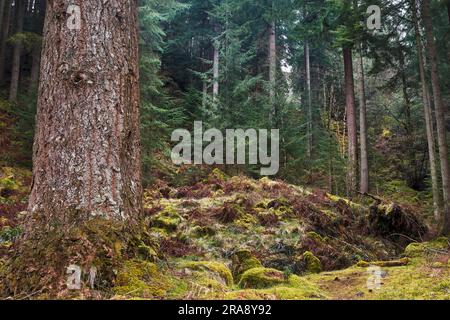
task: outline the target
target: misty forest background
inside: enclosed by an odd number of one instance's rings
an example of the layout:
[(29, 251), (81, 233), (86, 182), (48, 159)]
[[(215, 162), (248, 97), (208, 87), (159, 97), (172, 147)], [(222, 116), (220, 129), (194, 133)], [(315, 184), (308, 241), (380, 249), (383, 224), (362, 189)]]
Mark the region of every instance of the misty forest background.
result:
[[(176, 128), (192, 129), (193, 122), (202, 120), (207, 127), (225, 128), (279, 128), (281, 135), (281, 168), (277, 177), (290, 183), (326, 189), (331, 193), (344, 196), (356, 196), (359, 192), (377, 195), (420, 206), (425, 217), (441, 217), (444, 207), (443, 173), (441, 169), (443, 141), (450, 128), (448, 109), (450, 98), (450, 2), (445, 0), (431, 1), (431, 16), (435, 49), (428, 40), (421, 1), (409, 0), (384, 1), (298, 0), (144, 0), (139, 2), (141, 91), (141, 123), (144, 185), (149, 186), (159, 178), (177, 186), (196, 181), (207, 175), (211, 168), (199, 166), (175, 167), (170, 160), (170, 134)], [(0, 162), (2, 166), (32, 167), (32, 150), (42, 34), (46, 3), (42, 0), (0, 0)], [(371, 5), (379, 5), (382, 9), (382, 31), (368, 30), (366, 9)], [(222, 170), (231, 175), (243, 173), (258, 178), (259, 167), (255, 166), (222, 166)], [(433, 60), (437, 65), (438, 79), (432, 79)], [(441, 97), (436, 96), (436, 85), (440, 85)], [(421, 79), (421, 65), (424, 71), (425, 83)]]

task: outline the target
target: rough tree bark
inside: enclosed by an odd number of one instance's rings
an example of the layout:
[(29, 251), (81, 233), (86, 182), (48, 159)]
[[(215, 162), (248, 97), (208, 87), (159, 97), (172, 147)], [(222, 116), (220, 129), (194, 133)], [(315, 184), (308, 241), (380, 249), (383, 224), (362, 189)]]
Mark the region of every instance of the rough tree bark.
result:
[(433, 32), (433, 28), (430, 11), (430, 0), (423, 0), (423, 19), (426, 31), (427, 45), (430, 60), (431, 78), (435, 107), (437, 132), (438, 134), (438, 141), (443, 189), (444, 211), (444, 215), (442, 233), (447, 235), (450, 234), (450, 170), (446, 137), (445, 114), (445, 108), (442, 97), (438, 69), (438, 63), (436, 46)]
[(81, 29), (68, 28), (67, 0), (54, 0), (47, 3), (37, 108), (37, 124), (33, 154), (33, 178), (28, 207), (28, 219), (23, 236), (17, 244), (8, 269), (6, 286), (10, 294), (37, 292), (62, 293), (66, 290), (67, 268), (71, 265), (76, 265), (88, 270), (94, 266), (98, 269), (102, 284), (112, 284), (114, 277), (114, 268), (120, 263), (122, 255), (132, 249), (142, 213), (141, 159), (139, 117), (139, 86), (137, 1), (121, 0), (110, 1), (86, 0), (78, 2), (81, 14)]
[(352, 49), (345, 46), (343, 49), (344, 64), (345, 82), (346, 112), (347, 118), (348, 151), (348, 159), (347, 176), (348, 192), (350, 196), (354, 195), (357, 189), (357, 171), (358, 167), (357, 136), (357, 125), (355, 101), (354, 84), (353, 72)]
[(12, 0), (6, 0), (4, 6), (3, 21), (2, 19), (0, 38), (0, 85), (3, 85), (5, 81), (5, 66), (6, 50), (7, 44), (6, 42), (9, 35), (9, 30), (11, 11), (11, 6)]
[[(14, 45), (11, 75), (11, 79), (9, 97), (9, 102), (16, 102), (18, 93), (20, 73), (21, 63), (22, 42), (18, 41)], [(15, 17), (16, 23), (15, 34), (23, 32), (23, 23), (25, 12), (25, 0), (15, 0), (15, 7), (16, 13)]]
[(60, 220), (64, 219), (64, 213), (73, 210), (93, 216), (98, 216), (121, 220), (136, 219), (141, 211), (141, 180), (139, 119), (138, 44), (136, 2), (123, 0), (106, 3), (94, 0), (84, 1), (80, 4), (82, 19), (81, 30), (70, 30), (66, 25), (66, 19), (60, 19), (66, 8), (65, 0), (49, 1), (44, 29), (43, 58), (41, 69), (38, 103), (37, 128), (35, 139), (33, 181), (28, 210)]
[(433, 204), (435, 220), (440, 221), (441, 219), (440, 204), (439, 185), (437, 169), (435, 143), (435, 137), (431, 106), (429, 102), (429, 94), (427, 84), (423, 51), (419, 22), (417, 14), (417, 5), (416, 0), (411, 0), (411, 6), (415, 31), (417, 53), (418, 57), (419, 69), (422, 93), (422, 100), (424, 111), (429, 158), (430, 168), (430, 173), (432, 182)]

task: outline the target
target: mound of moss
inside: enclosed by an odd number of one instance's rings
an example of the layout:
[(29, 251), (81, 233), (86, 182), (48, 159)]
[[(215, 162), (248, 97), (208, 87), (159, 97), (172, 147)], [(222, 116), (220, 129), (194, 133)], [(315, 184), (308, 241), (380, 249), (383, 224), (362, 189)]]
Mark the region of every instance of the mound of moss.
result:
[(0, 201), (5, 201), (8, 197), (21, 188), (21, 183), (17, 177), (16, 178), (15, 170), (12, 168), (8, 167), (4, 167), (0, 169)]
[(283, 283), (269, 288), (259, 289), (245, 289), (228, 292), (219, 297), (223, 299), (234, 300), (305, 300), (326, 299), (327, 297), (323, 291), (316, 285), (303, 278), (293, 275)]
[(176, 209), (168, 205), (165, 209), (153, 217), (152, 216), (151, 222), (151, 226), (154, 227), (162, 229), (168, 232), (171, 232), (176, 231), (179, 225), (183, 220), (183, 219)]
[(231, 271), (223, 264), (218, 262), (210, 261), (192, 261), (190, 262), (185, 262), (180, 265), (180, 268), (184, 268), (201, 271), (205, 271), (211, 274), (213, 279), (219, 278), (221, 282), (228, 286), (233, 286), (233, 277)]
[(155, 264), (145, 261), (135, 260), (125, 261), (123, 266), (119, 271), (115, 280), (115, 284), (113, 290), (116, 295), (127, 297), (137, 297), (147, 299), (161, 299), (167, 296), (167, 292), (170, 288), (170, 284), (168, 280)]
[[(96, 286), (105, 297), (144, 299), (346, 299), (412, 297), (427, 298), (431, 297), (446, 298), (449, 272), (448, 239), (443, 238), (427, 243), (403, 243), (390, 234), (399, 232), (409, 238), (418, 236), (417, 229), (412, 226), (421, 219), (411, 218), (414, 214), (400, 206), (375, 204), (372, 208), (345, 199), (267, 179), (257, 181), (244, 177), (226, 178), (217, 170), (207, 178), (193, 186), (174, 188), (163, 185), (164, 190), (146, 193), (145, 204), (147, 216), (138, 231), (130, 231), (124, 224), (96, 219), (87, 223), (79, 222), (75, 217), (66, 224), (56, 226), (49, 224), (24, 243), (16, 253), (14, 243), (16, 237), (9, 226), (0, 233), (0, 242), (8, 240), (8, 252), (15, 252), (4, 265), (0, 265), (0, 289), (19, 298), (42, 288), (51, 293), (65, 290), (66, 268), (68, 263), (80, 264), (84, 269), (94, 264), (99, 270)], [(367, 267), (378, 265), (384, 274), (380, 291), (367, 291)], [(55, 275), (60, 286), (51, 288)], [(400, 259), (404, 246), (406, 258)], [(21, 293), (15, 288), (26, 288)]]
[(232, 259), (232, 272), (235, 279), (239, 281), (242, 274), (251, 269), (257, 268), (261, 268), (262, 266), (261, 262), (255, 257), (252, 254), (249, 250), (243, 249), (234, 253)]
[(306, 272), (309, 273), (318, 273), (322, 272), (322, 268), (320, 260), (311, 252), (307, 251), (303, 254), (302, 258), (305, 263), (306, 267)]
[(447, 237), (442, 237), (430, 242), (419, 243), (415, 242), (408, 245), (405, 249), (404, 255), (407, 257), (414, 258), (420, 257), (427, 253), (440, 252), (438, 251), (446, 250), (450, 247), (450, 243)]
[(284, 273), (280, 271), (275, 269), (259, 267), (260, 268), (253, 268), (244, 272), (241, 278), (239, 283), (239, 287), (244, 288), (249, 288), (260, 289), (275, 286), (286, 282)]
[(409, 238), (420, 239), (428, 232), (428, 229), (424, 222), (419, 217), (408, 210), (395, 203), (391, 203), (387, 204), (375, 204), (370, 207), (370, 213), (368, 219), (368, 221), (370, 232), (378, 236), (389, 236), (402, 244), (408, 244), (408, 239), (399, 235), (408, 235)]
[(194, 226), (190, 231), (190, 236), (194, 238), (201, 238), (210, 237), (214, 236), (217, 232), (217, 230), (212, 226)]

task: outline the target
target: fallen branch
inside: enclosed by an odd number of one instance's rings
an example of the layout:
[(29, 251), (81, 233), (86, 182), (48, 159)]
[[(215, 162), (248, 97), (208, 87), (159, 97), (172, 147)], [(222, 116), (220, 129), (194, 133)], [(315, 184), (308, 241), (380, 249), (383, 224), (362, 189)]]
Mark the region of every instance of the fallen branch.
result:
[(363, 193), (359, 192), (357, 193), (363, 196), (368, 197), (376, 201), (378, 206), (380, 204), (384, 201), (382, 199), (378, 197), (368, 193)]
[(358, 262), (357, 266), (366, 268), (371, 266), (386, 267), (391, 267), (404, 266), (408, 265), (410, 260), (407, 258), (403, 258), (399, 260), (387, 261), (378, 261), (370, 262), (362, 261)]

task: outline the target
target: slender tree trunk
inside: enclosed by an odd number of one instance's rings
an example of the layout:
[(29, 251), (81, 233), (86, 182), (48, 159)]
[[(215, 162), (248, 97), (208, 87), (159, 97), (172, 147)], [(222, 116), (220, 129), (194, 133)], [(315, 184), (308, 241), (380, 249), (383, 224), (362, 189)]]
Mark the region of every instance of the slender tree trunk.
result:
[(355, 101), (354, 84), (352, 58), (352, 48), (343, 48), (344, 63), (345, 81), (346, 110), (347, 120), (348, 148), (348, 163), (347, 174), (348, 192), (351, 197), (357, 192), (357, 170), (358, 166), (357, 145), (357, 125)]
[[(202, 109), (205, 110), (206, 110), (208, 99), (207, 95), (208, 93), (208, 82), (206, 78), (202, 79), (203, 88), (202, 89)], [(203, 61), (206, 61), (204, 60), (208, 59), (208, 54), (209, 50), (208, 49), (203, 47), (201, 51), (201, 56)], [(202, 64), (202, 73), (204, 74), (207, 72), (208, 68), (207, 64), (203, 63)]]
[(441, 221), (439, 186), (436, 159), (435, 140), (434, 127), (428, 89), (426, 77), (422, 43), (419, 22), (417, 15), (417, 7), (416, 0), (411, 0), (411, 4), (415, 31), (417, 52), (419, 63), (419, 69), (422, 92), (422, 101), (424, 109), (424, 113), (426, 129), (430, 169), (430, 173), (432, 182), (433, 204), (435, 220), (437, 221)]
[(399, 58), (403, 97), (404, 97), (404, 107), (405, 123), (404, 128), (406, 132), (406, 141), (407, 145), (411, 147), (407, 148), (407, 157), (408, 161), (406, 171), (406, 179), (409, 186), (412, 186), (416, 184), (418, 180), (416, 169), (416, 153), (412, 147), (414, 145), (414, 127), (412, 122), (411, 113), (411, 100), (408, 91), (408, 86), (406, 74), (405, 69), (405, 56), (403, 51), (401, 48), (398, 50)]
[(11, 11), (11, 6), (12, 0), (6, 0), (4, 6), (4, 10), (2, 22), (1, 26), (0, 41), (0, 85), (3, 85), (5, 82), (5, 65), (7, 42), (6, 44), (9, 34), (9, 30)]
[(366, 109), (367, 109), (366, 104), (365, 82), (364, 67), (362, 54), (360, 50), (358, 60), (359, 85), (359, 89), (360, 127), (360, 150), (361, 154), (360, 167), (360, 193), (369, 193), (369, 171), (368, 148), (368, 141)]
[[(41, 43), (35, 43), (32, 49), (31, 56), (32, 62), (30, 74), (30, 81), (28, 89), (28, 93), (30, 94), (34, 93), (37, 89), (39, 78), (39, 73), (40, 67), (42, 46)], [(43, 29), (43, 23), (41, 23), (42, 19), (45, 18), (45, 10), (46, 0), (39, 0), (34, 3), (34, 7), (30, 9), (33, 21), (33, 28), (39, 31)], [(33, 2), (30, 0), (29, 6), (33, 5)]]
[[(21, 63), (21, 59), (22, 43), (18, 42), (14, 44), (11, 78), (9, 97), (9, 102), (16, 102), (17, 98), (19, 83)], [(21, 33), (23, 30), (23, 23), (25, 11), (25, 0), (15, 0), (16, 9), (16, 27), (15, 34)]]
[(449, 24), (450, 22), (450, 0), (447, 0), (447, 9)]
[(217, 42), (215, 45), (214, 43), (213, 63), (213, 99), (214, 105), (217, 101), (217, 100), (219, 93), (219, 46)]
[(413, 137), (413, 127), (411, 115), (411, 100), (408, 93), (407, 80), (404, 68), (404, 59), (403, 52), (401, 52), (401, 58), (400, 56), (401, 61), (401, 65), (402, 71), (401, 70), (402, 87), (403, 95), (405, 103), (404, 105), (405, 121), (406, 119), (405, 126), (406, 132), (408, 136), (409, 142), (414, 142), (412, 141)]
[(269, 83), (270, 101), (272, 105), (271, 115), (271, 119), (273, 119), (275, 112), (275, 97), (276, 75), (276, 58), (277, 60), (276, 53), (276, 26), (274, 21), (269, 26)]
[(307, 96), (308, 118), (308, 145), (307, 154), (309, 159), (312, 159), (313, 147), (313, 114), (312, 105), (311, 82), (311, 73), (310, 56), (310, 52), (309, 43), (306, 39), (304, 48), (305, 54), (305, 66), (306, 76)]
[(0, 0), (0, 26), (4, 25), (3, 24), (3, 19), (5, 11), (5, 8), (6, 0)]
[(27, 92), (31, 93), (35, 90), (38, 84), (39, 78), (39, 74), (41, 58), (41, 46), (35, 46), (37, 47), (33, 48), (32, 55), (32, 64), (30, 78), (30, 85)]
[(430, 12), (430, 0), (423, 0), (423, 20), (425, 25), (427, 41), (427, 46), (430, 59), (431, 75), (436, 116), (436, 121), (438, 136), (439, 153), (440, 157), (443, 190), (444, 210), (444, 216), (442, 233), (446, 235), (450, 234), (450, 171), (447, 145), (445, 119), (446, 118), (445, 109), (442, 97), (439, 79), (437, 54), (435, 41), (433, 33), (433, 27)]
[(326, 79), (325, 75), (324, 80), (323, 91), (325, 107), (328, 112), (327, 126), (328, 136), (329, 141), (328, 142), (328, 176), (329, 174), (328, 181), (328, 189), (330, 193), (333, 193), (333, 177), (334, 173), (333, 166), (334, 168), (333, 159), (333, 142), (334, 144), (333, 136), (333, 132), (331, 126), (332, 117), (333, 113), (333, 103), (334, 87), (332, 83), (331, 86), (328, 100), (327, 94)]
[(206, 80), (203, 81), (202, 98), (202, 107), (204, 111), (205, 109), (207, 104), (208, 96), (207, 98), (208, 92), (208, 84)]
[[(405, 57), (404, 53), (402, 49), (399, 50), (399, 55), (401, 71), (402, 88), (404, 100), (404, 110), (403, 112), (405, 116), (404, 128), (406, 132), (406, 144), (409, 146), (406, 153), (408, 162), (404, 171), (406, 174), (405, 178), (409, 186), (412, 187), (416, 186), (421, 178), (421, 173), (422, 169), (416, 171), (418, 161), (417, 158), (417, 154), (414, 149), (415, 137), (415, 128), (412, 120), (411, 105), (411, 99), (408, 90), (408, 85), (405, 67)], [(421, 157), (421, 163), (423, 164), (425, 158)], [(420, 167), (422, 168), (422, 164)]]
[[(365, 79), (363, 58), (362, 47), (361, 43), (358, 43), (358, 57), (357, 62), (359, 101), (359, 111), (360, 115), (359, 119), (360, 129), (360, 157), (361, 155), (360, 164), (360, 193), (368, 193), (370, 185), (369, 184), (369, 170), (368, 147), (367, 119), (366, 93), (365, 90)], [(358, 11), (358, 0), (353, 0), (353, 7), (355, 11)]]
[[(449, 61), (450, 61), (450, 35), (448, 32), (447, 34), (447, 53)], [(449, 23), (450, 25), (450, 0), (447, 0), (447, 10)], [(447, 111), (448, 113), (448, 110)]]

